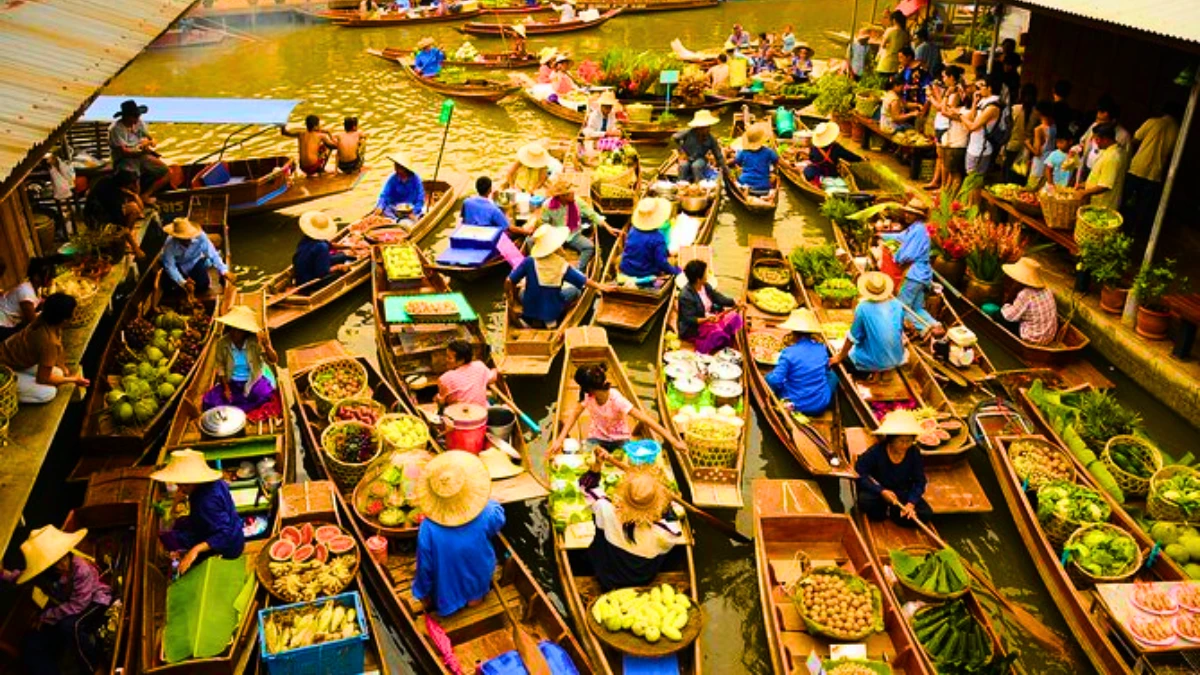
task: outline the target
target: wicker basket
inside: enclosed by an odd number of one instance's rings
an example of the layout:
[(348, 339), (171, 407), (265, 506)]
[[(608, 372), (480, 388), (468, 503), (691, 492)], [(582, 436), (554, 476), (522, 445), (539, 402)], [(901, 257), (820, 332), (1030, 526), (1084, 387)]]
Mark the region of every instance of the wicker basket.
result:
[(838, 567), (827, 567), (814, 570), (809, 574), (808, 579), (818, 575), (838, 576), (847, 579), (858, 579), (866, 586), (871, 596), (872, 612), (872, 623), (865, 629), (856, 633), (839, 630), (820, 624), (810, 619), (804, 601), (801, 586), (803, 581), (792, 588), (791, 596), (794, 604), (810, 633), (821, 635), (840, 640), (859, 641), (874, 633), (884, 630), (881, 592), (877, 586)]
[[(940, 601), (951, 600), (965, 595), (970, 589), (969, 583), (959, 591), (947, 594), (940, 594), (926, 590), (918, 586), (897, 572), (895, 576), (899, 584), (913, 593), (923, 598)], [(920, 545), (901, 546), (900, 550), (914, 556), (927, 556), (937, 553), (938, 549)]]
[(881, 104), (881, 97), (872, 93), (864, 93), (856, 94), (855, 111), (861, 116), (868, 119), (872, 118), (878, 110)]
[(98, 288), (97, 284), (82, 280), (90, 286), (90, 290), (81, 295), (74, 296), (77, 303), (72, 316), (66, 324), (68, 328), (77, 328), (85, 326), (97, 317), (99, 313), (103, 311), (105, 304), (97, 301)]
[(353, 397), (340, 400), (331, 407), (328, 417), (330, 423), (335, 423), (339, 421), (344, 421), (337, 418), (337, 414), (342, 407), (351, 405), (366, 406), (375, 411), (377, 420), (386, 414), (387, 410), (386, 405), (367, 397)]
[(1039, 192), (1039, 200), (1046, 225), (1052, 229), (1073, 229), (1078, 211), (1084, 200), (1070, 193), (1053, 193)]
[[(755, 280), (763, 284), (785, 290), (790, 286), (791, 280), (791, 271), (790, 263), (780, 260), (765, 260), (755, 264), (752, 270), (752, 275)], [(775, 283), (760, 276), (760, 270), (765, 269), (778, 269), (784, 272), (782, 283)]]
[(1175, 522), (1200, 522), (1200, 513), (1189, 513), (1173, 502), (1163, 499), (1159, 494), (1159, 487), (1163, 481), (1181, 473), (1188, 473), (1200, 481), (1200, 471), (1180, 465), (1170, 465), (1159, 470), (1150, 478), (1149, 493), (1147, 500), (1147, 509), (1151, 517), (1155, 520), (1163, 520)]
[(1128, 435), (1118, 435), (1109, 439), (1101, 454), (1101, 459), (1119, 486), (1126, 495), (1139, 496), (1146, 496), (1150, 489), (1150, 478), (1144, 478), (1130, 473), (1119, 467), (1111, 457), (1111, 448), (1117, 443), (1131, 445), (1136, 447), (1143, 463), (1151, 466), (1151, 477), (1162, 468), (1163, 462), (1160, 452), (1146, 440), (1136, 436)]
[[(322, 432), (321, 441), (322, 450), (330, 476), (343, 491), (352, 491), (361, 479), (371, 462), (379, 455), (380, 449), (379, 436), (372, 427), (356, 421), (339, 421), (330, 425)], [(334, 456), (330, 449), (331, 439), (335, 432), (347, 427), (360, 427), (369, 431), (374, 441), (375, 451), (373, 455), (365, 461), (356, 463), (346, 462)]]
[(369, 398), (368, 379), (366, 369), (357, 359), (349, 358), (342, 358), (329, 360), (319, 364), (310, 371), (308, 377), (308, 386), (316, 401), (318, 410), (322, 415), (326, 415), (331, 411), (333, 404), (348, 397), (340, 395), (332, 399), (319, 382), (322, 375), (330, 373), (346, 372), (356, 377), (361, 384), (359, 391), (354, 393), (350, 398)]
[[(1095, 576), (1078, 565), (1072, 555), (1067, 567), (1069, 575), (1078, 582), (1086, 585), (1097, 583), (1119, 583), (1125, 581), (1134, 575), (1141, 567), (1143, 560), (1143, 553), (1136, 545), (1136, 540), (1134, 540), (1138, 553), (1125, 570), (1115, 576)], [(1124, 529), (1108, 523), (1097, 523), (1078, 528), (1068, 540), (1064, 546), (1069, 547), (1089, 532), (1099, 529), (1128, 536), (1133, 539)]]
[(1086, 207), (1081, 206), (1077, 211), (1075, 222), (1074, 239), (1079, 246), (1083, 246), (1088, 241), (1099, 241), (1119, 231), (1123, 223), (1123, 218), (1120, 213), (1114, 210), (1105, 209), (1116, 217), (1115, 225), (1105, 228), (1095, 226), (1079, 216)]
[[(1051, 510), (1045, 518), (1039, 513), (1039, 520), (1047, 537), (1054, 546), (1060, 546), (1070, 539), (1073, 534), (1079, 529), (1097, 523), (1075, 521), (1064, 518)], [(1106, 522), (1111, 515), (1111, 507), (1106, 500), (1102, 500), (1104, 512), (1098, 522)], [(1044, 484), (1038, 492), (1039, 504), (1041, 503), (1041, 494), (1043, 489), (1060, 481), (1051, 481)]]
[(1014, 464), (1013, 470), (1018, 479), (1024, 483), (1027, 481), (1027, 489), (1035, 491), (1043, 485), (1054, 480), (1064, 480), (1070, 482), (1076, 482), (1077, 472), (1074, 465), (1070, 460), (1070, 455), (1057, 445), (1042, 438), (1034, 437), (1024, 437), (1026, 438), (1015, 439), (1005, 446), (1010, 462), (1025, 453), (1013, 451), (1022, 448), (1017, 444), (1037, 444), (1066, 459), (1070, 472), (1070, 476), (1060, 477), (1055, 477), (1042, 474), (1032, 473), (1027, 476), (1020, 475)]
[(425, 432), (420, 442), (412, 446), (401, 446), (391, 443), (380, 433), (380, 442), (382, 447), (387, 450), (400, 452), (421, 451), (426, 449), (430, 438), (428, 427), (420, 417), (414, 415), (402, 413), (390, 413), (381, 416), (376, 425), (377, 430), (381, 428), (388, 422), (404, 419), (414, 420), (419, 423)]
[(0, 363), (0, 382), (4, 382), (0, 386), (0, 416), (7, 420), (16, 415), (18, 408), (18, 391), (16, 375), (12, 369)]
[(593, 185), (599, 185), (603, 184), (624, 187), (632, 186), (635, 181), (636, 177), (635, 171), (636, 167), (630, 164), (622, 173), (609, 176), (602, 180), (594, 178), (593, 173)]
[(726, 428), (733, 432), (730, 438), (717, 439), (709, 437), (700, 437), (688, 430), (684, 430), (684, 438), (692, 464), (699, 468), (734, 468), (740, 446), (738, 426), (730, 423), (710, 419), (705, 421), (711, 424)]

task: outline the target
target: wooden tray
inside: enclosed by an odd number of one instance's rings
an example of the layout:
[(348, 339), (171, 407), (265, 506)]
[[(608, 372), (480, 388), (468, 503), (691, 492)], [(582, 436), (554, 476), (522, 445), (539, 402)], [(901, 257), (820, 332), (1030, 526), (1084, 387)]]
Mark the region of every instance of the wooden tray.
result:
[[(662, 636), (656, 643), (650, 643), (629, 631), (610, 631), (595, 620), (592, 610), (601, 595), (590, 602), (585, 613), (587, 626), (600, 640), (613, 649), (625, 654), (643, 657), (659, 657), (674, 654), (692, 645), (698, 638), (704, 626), (705, 618), (702, 608), (688, 595), (689, 601), (692, 601), (688, 622), (681, 630), (682, 640), (674, 641)], [(643, 587), (635, 589), (640, 593), (649, 591), (652, 587)]]
[[(281, 535), (277, 534), (269, 539), (260, 550), (256, 560), (255, 567), (256, 574), (260, 583), (270, 595), (286, 603), (298, 602), (278, 595), (273, 588), (274, 575), (270, 572), (269, 563), (274, 562), (270, 557), (269, 552), (272, 545), (281, 539)], [(335, 523), (324, 521), (305, 521), (311, 522), (315, 529), (325, 525), (334, 525), (339, 527), (343, 535), (351, 537), (354, 541), (354, 546), (349, 553), (354, 554), (354, 562), (348, 582), (334, 592), (319, 596), (317, 598), (336, 595), (342, 592), (356, 580), (362, 556), (360, 550), (359, 543), (350, 532)], [(304, 523), (290, 523), (294, 526), (299, 527)], [(347, 553), (337, 555), (347, 555)]]

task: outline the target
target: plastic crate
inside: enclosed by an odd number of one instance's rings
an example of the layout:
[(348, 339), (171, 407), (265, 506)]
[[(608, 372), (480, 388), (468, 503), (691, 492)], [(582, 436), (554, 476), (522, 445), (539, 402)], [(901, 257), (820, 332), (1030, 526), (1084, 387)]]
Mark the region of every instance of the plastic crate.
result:
[[(314, 601), (267, 608), (259, 611), (258, 626), (261, 661), (270, 675), (317, 675), (362, 672), (366, 642), (369, 638), (364, 606), (357, 590), (329, 597), (321, 598)], [(319, 607), (330, 601), (355, 609), (360, 634), (352, 637), (271, 654), (267, 651), (264, 628), (266, 618), (272, 614), (300, 607), (311, 606)]]

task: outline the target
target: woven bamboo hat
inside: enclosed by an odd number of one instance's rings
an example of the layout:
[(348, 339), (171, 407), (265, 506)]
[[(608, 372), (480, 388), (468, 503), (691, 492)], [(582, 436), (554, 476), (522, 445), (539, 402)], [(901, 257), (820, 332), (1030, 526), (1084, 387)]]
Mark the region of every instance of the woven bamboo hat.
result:
[(891, 277), (880, 271), (871, 271), (860, 275), (857, 284), (860, 296), (865, 300), (878, 302), (891, 298), (894, 290), (894, 282)]
[(671, 217), (672, 205), (668, 200), (656, 197), (648, 197), (639, 201), (630, 219), (634, 228), (643, 231), (656, 231)]
[(900, 409), (889, 412), (874, 433), (878, 436), (916, 436), (921, 434), (923, 430), (913, 411)]
[(833, 144), (840, 137), (840, 128), (836, 122), (830, 121), (818, 124), (813, 131), (812, 138), (813, 145), (819, 148), (823, 148)]
[(762, 123), (757, 123), (750, 126), (745, 132), (742, 139), (742, 145), (743, 149), (752, 151), (760, 149), (764, 144), (770, 132), (769, 127)]
[(406, 154), (400, 151), (396, 151), (387, 155), (387, 159), (395, 165), (399, 165), (411, 171), (411, 166), (409, 158)]
[(605, 90), (599, 96), (596, 103), (599, 106), (616, 106), (619, 102), (615, 94), (612, 90)]
[(252, 334), (259, 334), (263, 329), (254, 311), (250, 307), (243, 305), (239, 305), (234, 307), (227, 313), (217, 318), (218, 322), (230, 327), (242, 330)]
[(553, 47), (546, 47), (539, 51), (539, 61), (541, 65), (546, 65), (552, 62), (557, 54), (557, 49)]
[(73, 550), (87, 535), (88, 531), (85, 527), (72, 533), (67, 533), (50, 524), (32, 531), (27, 540), (20, 547), (26, 566), (15, 583), (22, 584), (34, 578), (52, 566)]
[(532, 142), (521, 147), (517, 152), (517, 159), (520, 164), (529, 168), (536, 169), (544, 168), (548, 166), (550, 157), (548, 152), (542, 144), (537, 142)]
[(710, 127), (720, 122), (719, 118), (710, 111), (706, 109), (701, 109), (696, 112), (693, 118), (688, 124), (689, 128), (706, 127)]
[(474, 454), (459, 450), (449, 450), (438, 455), (426, 465), (416, 485), (415, 499), (428, 518), (439, 525), (455, 527), (468, 523), (481, 513), (487, 504), (491, 491), (491, 478), (486, 464)]
[(417, 44), (417, 50), (423, 49), (427, 47), (431, 47), (435, 45), (435, 40), (431, 37), (423, 37)]
[(1002, 268), (1005, 274), (1016, 281), (1028, 287), (1040, 289), (1045, 287), (1045, 283), (1042, 277), (1040, 263), (1028, 257), (1022, 257), (1016, 263), (1003, 264)]
[(176, 219), (164, 227), (164, 231), (168, 236), (179, 239), (189, 240), (194, 238), (202, 233), (202, 229), (186, 218), (182, 217)]
[(161, 482), (179, 484), (196, 484), (213, 482), (223, 477), (221, 472), (208, 466), (202, 453), (189, 449), (172, 451), (167, 466), (151, 474), (152, 479)]
[(540, 225), (532, 236), (532, 244), (530, 250), (530, 256), (536, 259), (544, 258), (558, 251), (570, 237), (569, 228), (552, 225)]
[(624, 479), (616, 488), (611, 498), (621, 522), (651, 525), (661, 519), (672, 498), (659, 479), (658, 471), (652, 467), (635, 466), (626, 471)]
[(309, 211), (302, 214), (299, 219), (299, 227), (303, 233), (313, 239), (321, 241), (330, 241), (337, 235), (338, 229), (332, 218), (328, 214), (318, 211)]
[(794, 332), (813, 333), (819, 333), (822, 329), (820, 323), (812, 310), (808, 308), (799, 308), (791, 312), (787, 320), (782, 323), (777, 327), (780, 329)]
[(562, 195), (574, 193), (576, 186), (575, 181), (564, 173), (559, 175), (547, 185), (546, 189), (548, 197), (556, 197)]

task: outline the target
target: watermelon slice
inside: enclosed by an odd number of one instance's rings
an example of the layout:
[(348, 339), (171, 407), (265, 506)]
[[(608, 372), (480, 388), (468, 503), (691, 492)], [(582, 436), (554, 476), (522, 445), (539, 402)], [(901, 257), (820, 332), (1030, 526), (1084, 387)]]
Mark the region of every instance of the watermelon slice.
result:
[(305, 544), (296, 549), (293, 555), (293, 560), (296, 562), (306, 562), (314, 556), (315, 552), (315, 547), (310, 544)]
[(328, 561), (330, 553), (328, 547), (323, 543), (318, 543), (315, 547), (315, 556), (318, 561), (324, 564)]
[(336, 555), (345, 553), (353, 549), (355, 545), (355, 541), (351, 536), (343, 535), (330, 540), (327, 545), (330, 552)]
[(317, 542), (324, 543), (334, 538), (343, 535), (342, 531), (338, 526), (330, 524), (331, 525), (324, 525), (316, 529), (315, 534), (315, 538)]
[(285, 562), (291, 560), (296, 550), (296, 544), (289, 539), (285, 539), (281, 538), (272, 544), (269, 550), (269, 555), (272, 560), (276, 562)]
[(281, 539), (286, 539), (292, 542), (294, 545), (298, 546), (303, 543), (302, 540), (302, 536), (300, 530), (294, 526), (289, 525), (283, 528), (280, 533)]
[(311, 522), (306, 522), (301, 527), (300, 531), (302, 544), (307, 545), (312, 543), (314, 538), (315, 530)]

